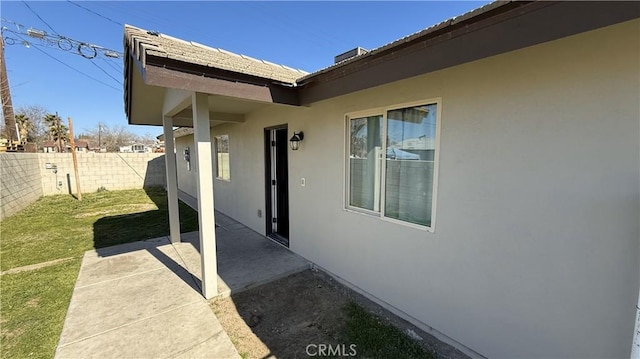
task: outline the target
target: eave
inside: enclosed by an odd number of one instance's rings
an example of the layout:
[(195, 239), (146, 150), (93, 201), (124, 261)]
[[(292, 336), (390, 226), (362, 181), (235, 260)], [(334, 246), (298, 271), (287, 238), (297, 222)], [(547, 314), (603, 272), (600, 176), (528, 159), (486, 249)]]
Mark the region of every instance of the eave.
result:
[(474, 13), (442, 23), (401, 41), (395, 42), (352, 59), (301, 78), (297, 83), (300, 90), (300, 103), (304, 105), (431, 72), (497, 55), (637, 18), (640, 16), (640, 2), (563, 2), (537, 1), (527, 2), (494, 3), (488, 5), (488, 10)]

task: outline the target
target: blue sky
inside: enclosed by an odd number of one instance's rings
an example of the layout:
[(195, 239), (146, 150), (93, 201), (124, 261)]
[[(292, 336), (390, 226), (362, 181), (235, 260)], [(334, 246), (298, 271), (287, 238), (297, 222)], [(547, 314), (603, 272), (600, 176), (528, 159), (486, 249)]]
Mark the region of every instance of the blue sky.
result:
[[(483, 5), (489, 1), (359, 2), (226, 2), (202, 1), (186, 2), (164, 1), (78, 1), (34, 1), (26, 2), (1, 0), (0, 13), (2, 18), (25, 26), (123, 52), (123, 24), (128, 24), (281, 64), (311, 72), (330, 65), (334, 56), (358, 46), (371, 49)], [(98, 122), (114, 125), (128, 125), (123, 107), (122, 74), (122, 61), (101, 57), (89, 61), (74, 53), (40, 45), (39, 40), (28, 38), (32, 45), (28, 48), (18, 42), (5, 46), (5, 54), (14, 107), (25, 105), (41, 105), (53, 112), (57, 111), (63, 119), (72, 116), (76, 134), (95, 128)], [(161, 127), (127, 126), (135, 134), (161, 134)], [(3, 20), (2, 26), (12, 31), (18, 30), (14, 24)], [(18, 38), (9, 31), (3, 31), (4, 38)]]

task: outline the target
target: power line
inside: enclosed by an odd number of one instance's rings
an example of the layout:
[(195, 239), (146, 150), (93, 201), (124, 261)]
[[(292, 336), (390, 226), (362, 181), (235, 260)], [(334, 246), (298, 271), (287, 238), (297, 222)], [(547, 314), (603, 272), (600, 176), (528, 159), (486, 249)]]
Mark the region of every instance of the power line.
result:
[[(126, 3), (124, 10), (122, 7), (118, 6), (119, 2), (115, 1), (108, 2), (96, 2), (95, 5), (104, 7), (110, 11), (114, 11), (125, 15), (137, 17), (139, 19), (155, 23), (160, 25), (160, 21), (161, 22), (167, 25), (172, 25), (176, 22), (155, 16), (148, 12), (134, 11), (136, 10), (132, 8), (133, 4)], [(186, 28), (193, 29), (192, 24), (185, 24)]]
[[(35, 41), (39, 40), (44, 45), (55, 47), (65, 51), (69, 51), (88, 59), (92, 59), (100, 55), (111, 58), (121, 58), (124, 54), (118, 51), (109, 49), (101, 46), (77, 40), (64, 36), (58, 34), (54, 35), (47, 34), (46, 32), (5, 19), (0, 19), (4, 22), (15, 25), (18, 31), (13, 30), (3, 27), (2, 30), (18, 35), (23, 35), (31, 38)], [(15, 39), (7, 38), (7, 44), (11, 45), (15, 43)], [(29, 45), (29, 41), (23, 39)], [(27, 28), (29, 30), (22, 30)]]
[[(102, 54), (101, 59), (111, 66), (105, 58), (120, 58), (122, 53), (99, 46), (72, 39), (58, 34), (55, 36), (50, 35), (43, 31), (31, 28), (23, 32), (22, 29), (27, 27), (9, 20), (1, 19), (4, 22), (14, 24), (18, 30), (16, 31), (3, 27), (2, 30), (13, 34), (18, 38), (6, 37), (6, 44), (12, 45), (18, 43), (29, 47), (32, 45), (39, 51), (58, 62), (89, 78), (113, 89), (118, 90), (117, 88), (83, 72), (73, 67), (51, 55), (39, 48), (46, 46), (67, 52), (71, 52), (75, 54), (91, 60)], [(96, 67), (107, 76), (115, 81), (119, 84), (122, 82), (109, 73), (102, 67), (92, 61), (92, 65)], [(29, 42), (38, 40), (42, 43), (41, 44)], [(36, 40), (26, 40), (26, 36)]]
[[(94, 77), (75, 68), (62, 61), (46, 52), (38, 47), (33, 47), (37, 50), (41, 52), (45, 55), (74, 71), (101, 84), (117, 91), (121, 91), (121, 89), (119, 89), (114, 86), (108, 84)], [(20, 37), (23, 41), (27, 41), (22, 36), (18, 35), (16, 36)]]
[(108, 66), (119, 74), (119, 75), (122, 74), (123, 69), (122, 69), (121, 65), (120, 67), (118, 67), (111, 62), (105, 58), (104, 57), (100, 57)]
[(49, 27), (50, 30), (56, 34), (58, 34), (40, 15), (34, 10), (30, 7), (26, 1), (22, 1), (23, 4), (40, 19), (45, 25)]
[(91, 61), (91, 65), (92, 64), (98, 68), (100, 70), (106, 75), (115, 81), (119, 84), (123, 84), (119, 80), (110, 74), (96, 63), (93, 61)]
[(121, 23), (108, 17), (101, 14), (70, 0), (68, 0), (66, 1), (82, 9), (109, 21), (115, 24), (120, 26), (124, 26), (125, 25)]

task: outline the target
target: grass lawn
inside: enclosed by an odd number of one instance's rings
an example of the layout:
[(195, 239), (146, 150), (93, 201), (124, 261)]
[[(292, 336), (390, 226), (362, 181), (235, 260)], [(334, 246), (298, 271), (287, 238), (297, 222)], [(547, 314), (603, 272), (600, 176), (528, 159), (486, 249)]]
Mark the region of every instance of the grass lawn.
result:
[(0, 354), (1, 358), (51, 358), (55, 350), (65, 317), (80, 265), (80, 258), (63, 263), (31, 271), (2, 275), (0, 283), (1, 321), (2, 344)]
[(345, 308), (348, 316), (345, 333), (345, 342), (354, 344), (358, 350), (358, 356), (369, 358), (397, 358), (432, 359), (436, 356), (428, 351), (412, 340), (404, 333), (397, 328), (384, 322), (354, 302), (350, 302)]
[[(0, 268), (5, 271), (13, 268), (67, 258), (69, 260), (35, 270), (2, 275), (0, 279), (0, 317), (1, 347), (0, 358), (49, 358), (53, 356), (62, 327), (83, 254), (86, 250), (168, 235), (168, 211), (165, 191), (161, 187), (142, 190), (108, 191), (83, 195), (83, 201), (78, 201), (69, 195), (50, 196), (42, 198), (22, 211), (0, 222), (1, 237), (0, 246)], [(197, 231), (197, 212), (180, 202), (181, 232)]]
[[(63, 195), (43, 197), (33, 204), (17, 214), (1, 221), (2, 239), (0, 246), (1, 266), (2, 271), (12, 268), (64, 258), (81, 256), (87, 250), (123, 243), (153, 238), (168, 234), (168, 211), (165, 191), (161, 187), (142, 190), (108, 191), (83, 195), (83, 201), (78, 201), (69, 195)], [(186, 232), (198, 230), (197, 213), (180, 201), (181, 232)]]

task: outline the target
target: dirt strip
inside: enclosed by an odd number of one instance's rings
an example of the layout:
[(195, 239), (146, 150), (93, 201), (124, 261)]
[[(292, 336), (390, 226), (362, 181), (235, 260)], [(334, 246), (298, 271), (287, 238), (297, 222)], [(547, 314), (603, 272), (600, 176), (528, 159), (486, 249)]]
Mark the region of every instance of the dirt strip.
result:
[(71, 260), (78, 258), (76, 257), (68, 257), (64, 258), (30, 265), (19, 267), (9, 269), (5, 271), (0, 272), (0, 275), (11, 274), (34, 270), (54, 265)]

